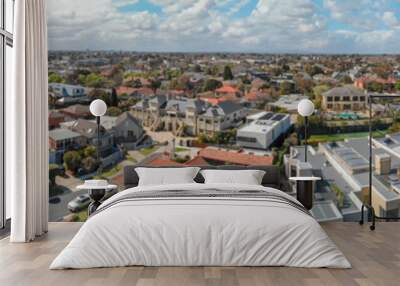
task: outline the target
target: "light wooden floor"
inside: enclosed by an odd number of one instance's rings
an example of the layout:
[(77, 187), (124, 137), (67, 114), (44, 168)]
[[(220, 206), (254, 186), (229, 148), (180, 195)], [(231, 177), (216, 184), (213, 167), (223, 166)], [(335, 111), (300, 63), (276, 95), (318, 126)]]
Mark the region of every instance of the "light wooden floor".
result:
[(348, 270), (322, 269), (305, 269), (278, 267), (169, 267), (133, 267), (102, 269), (51, 271), (47, 268), (55, 256), (59, 253), (80, 227), (80, 223), (50, 223), (50, 230), (48, 235), (30, 244), (10, 244), (7, 238), (0, 241), (0, 286), (30, 285), (75, 286), (85, 285), (133, 285), (142, 286), (165, 285), (169, 286), (192, 285), (223, 285), (230, 286), (241, 285), (245, 286), (280, 285), (378, 285), (386, 286), (400, 285), (400, 223), (379, 223), (375, 232), (369, 231), (368, 226), (360, 226), (356, 223), (335, 223), (323, 224), (324, 228), (353, 265), (353, 269)]

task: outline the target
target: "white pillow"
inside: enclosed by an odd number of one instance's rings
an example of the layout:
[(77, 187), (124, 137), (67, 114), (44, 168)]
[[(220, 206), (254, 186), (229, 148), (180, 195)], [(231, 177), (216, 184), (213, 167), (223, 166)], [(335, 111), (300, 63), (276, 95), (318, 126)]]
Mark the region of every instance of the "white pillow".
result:
[(138, 167), (134, 169), (138, 175), (139, 179), (138, 186), (158, 185), (175, 184), (195, 183), (194, 179), (198, 173), (200, 168), (196, 167), (176, 168), (152, 168)]
[(238, 184), (257, 185), (261, 185), (264, 176), (266, 172), (261, 170), (213, 170), (203, 170), (200, 172), (204, 178), (206, 184), (213, 183), (231, 183)]

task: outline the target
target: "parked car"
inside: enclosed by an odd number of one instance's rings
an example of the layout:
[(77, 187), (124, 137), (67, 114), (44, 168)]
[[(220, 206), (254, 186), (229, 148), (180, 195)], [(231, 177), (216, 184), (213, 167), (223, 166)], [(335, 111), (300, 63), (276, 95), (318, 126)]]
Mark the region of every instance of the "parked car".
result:
[(68, 204), (68, 209), (72, 212), (78, 212), (88, 207), (91, 201), (91, 200), (88, 194), (82, 194), (71, 200)]

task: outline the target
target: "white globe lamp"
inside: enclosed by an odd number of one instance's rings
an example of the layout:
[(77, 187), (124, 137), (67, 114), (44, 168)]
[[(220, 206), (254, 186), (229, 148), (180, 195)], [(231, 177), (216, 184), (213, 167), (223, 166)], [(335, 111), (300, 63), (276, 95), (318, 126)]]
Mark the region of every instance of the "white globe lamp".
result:
[[(107, 110), (107, 106), (105, 102), (104, 101), (100, 99), (95, 99), (97, 100), (92, 101), (90, 105), (90, 111), (92, 115), (96, 117), (97, 129), (97, 146), (96, 150), (97, 156), (97, 161), (100, 162), (100, 117), (104, 115), (105, 114)], [(100, 167), (97, 171), (99, 172)]]
[(300, 101), (298, 105), (298, 112), (301, 116), (306, 117), (311, 116), (314, 112), (315, 108), (313, 103), (311, 100), (307, 99), (304, 99)]
[(95, 99), (90, 105), (90, 110), (91, 114), (97, 117), (103, 116), (106, 112), (107, 111), (107, 107), (106, 103), (103, 100), (99, 99)]
[(298, 113), (305, 118), (304, 139), (305, 137), (305, 162), (307, 162), (308, 145), (307, 141), (308, 133), (307, 135), (308, 127), (308, 117), (312, 115), (313, 114), (315, 109), (314, 105), (312, 101), (308, 99), (304, 99), (300, 101), (298, 105)]

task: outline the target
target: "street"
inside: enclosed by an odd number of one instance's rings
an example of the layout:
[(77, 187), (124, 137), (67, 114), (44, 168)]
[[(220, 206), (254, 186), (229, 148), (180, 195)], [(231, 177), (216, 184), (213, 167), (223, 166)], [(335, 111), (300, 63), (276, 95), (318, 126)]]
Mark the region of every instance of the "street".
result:
[(81, 194), (83, 194), (87, 192), (86, 190), (81, 190), (79, 191), (71, 192), (73, 191), (67, 191), (63, 194), (55, 197), (61, 198), (60, 199), (60, 201), (56, 203), (49, 203), (49, 221), (51, 222), (58, 221), (62, 220), (63, 217), (69, 214), (70, 214), (70, 212), (67, 207), (68, 203), (69, 202), (77, 196)]

